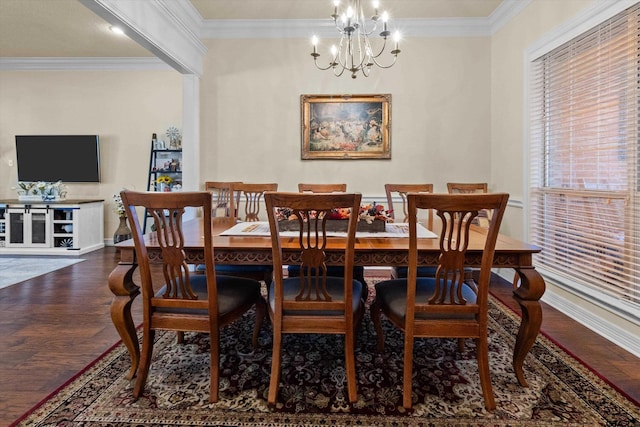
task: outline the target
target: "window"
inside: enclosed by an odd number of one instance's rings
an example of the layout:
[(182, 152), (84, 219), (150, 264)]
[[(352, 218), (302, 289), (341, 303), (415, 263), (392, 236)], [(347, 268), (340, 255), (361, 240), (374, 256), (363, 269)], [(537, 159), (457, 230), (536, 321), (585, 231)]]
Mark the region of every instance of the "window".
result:
[(639, 146), (640, 38), (640, 5), (636, 4), (581, 35), (534, 60), (531, 67), (530, 116), (531, 127), (529, 185), (529, 239), (544, 249), (536, 259), (536, 266), (543, 274), (550, 275), (558, 282), (633, 315), (640, 313), (640, 150)]

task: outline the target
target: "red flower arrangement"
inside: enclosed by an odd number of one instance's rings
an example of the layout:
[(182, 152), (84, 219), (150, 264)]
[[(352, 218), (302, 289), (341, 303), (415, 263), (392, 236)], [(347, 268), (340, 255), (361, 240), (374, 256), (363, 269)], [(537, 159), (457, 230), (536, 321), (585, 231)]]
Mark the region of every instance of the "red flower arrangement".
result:
[[(375, 203), (359, 207), (359, 220), (363, 220), (370, 224), (375, 220), (380, 220), (386, 222), (393, 222), (392, 218), (390, 218), (388, 214), (390, 212), (385, 210), (383, 205), (380, 205)], [(347, 220), (351, 213), (351, 210), (347, 208), (333, 209), (329, 214), (329, 220)], [(285, 208), (278, 208), (276, 214), (279, 221), (297, 219), (291, 210), (292, 209)], [(313, 211), (310, 217), (315, 218)]]

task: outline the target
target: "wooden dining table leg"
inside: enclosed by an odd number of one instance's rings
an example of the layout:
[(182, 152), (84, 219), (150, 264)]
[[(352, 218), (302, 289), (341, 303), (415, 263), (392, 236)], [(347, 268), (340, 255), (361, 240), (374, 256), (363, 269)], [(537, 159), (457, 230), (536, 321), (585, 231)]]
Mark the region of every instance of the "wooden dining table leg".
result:
[(540, 330), (542, 319), (542, 312), (541, 305), (539, 301), (545, 291), (546, 286), (543, 277), (532, 267), (521, 267), (516, 270), (520, 277), (520, 285), (513, 292), (514, 298), (521, 308), (522, 314), (521, 322), (514, 347), (513, 362), (513, 367), (520, 385), (528, 388), (528, 384), (524, 376), (523, 367), (524, 359), (532, 347)]
[(131, 380), (135, 376), (140, 359), (140, 348), (135, 326), (131, 314), (131, 305), (140, 292), (139, 286), (134, 283), (132, 276), (138, 264), (127, 262), (120, 262), (110, 274), (108, 278), (109, 287), (114, 296), (110, 309), (112, 321), (116, 329), (127, 349), (130, 355), (131, 361), (131, 366), (128, 373), (127, 378)]

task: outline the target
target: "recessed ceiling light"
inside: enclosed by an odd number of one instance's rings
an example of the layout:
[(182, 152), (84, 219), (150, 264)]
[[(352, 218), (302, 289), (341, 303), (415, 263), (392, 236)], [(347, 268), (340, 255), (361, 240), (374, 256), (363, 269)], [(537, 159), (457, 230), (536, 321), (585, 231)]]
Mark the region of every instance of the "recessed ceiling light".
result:
[(119, 35), (123, 35), (125, 34), (123, 29), (119, 27), (115, 26), (110, 26), (110, 30), (114, 33)]

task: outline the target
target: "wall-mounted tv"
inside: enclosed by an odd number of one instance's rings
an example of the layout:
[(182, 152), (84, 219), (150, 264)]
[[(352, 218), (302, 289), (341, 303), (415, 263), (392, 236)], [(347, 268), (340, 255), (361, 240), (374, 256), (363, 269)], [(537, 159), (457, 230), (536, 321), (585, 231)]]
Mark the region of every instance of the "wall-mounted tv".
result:
[(59, 180), (65, 182), (100, 182), (100, 155), (98, 135), (16, 135), (17, 168), (19, 181), (38, 181), (55, 182)]

